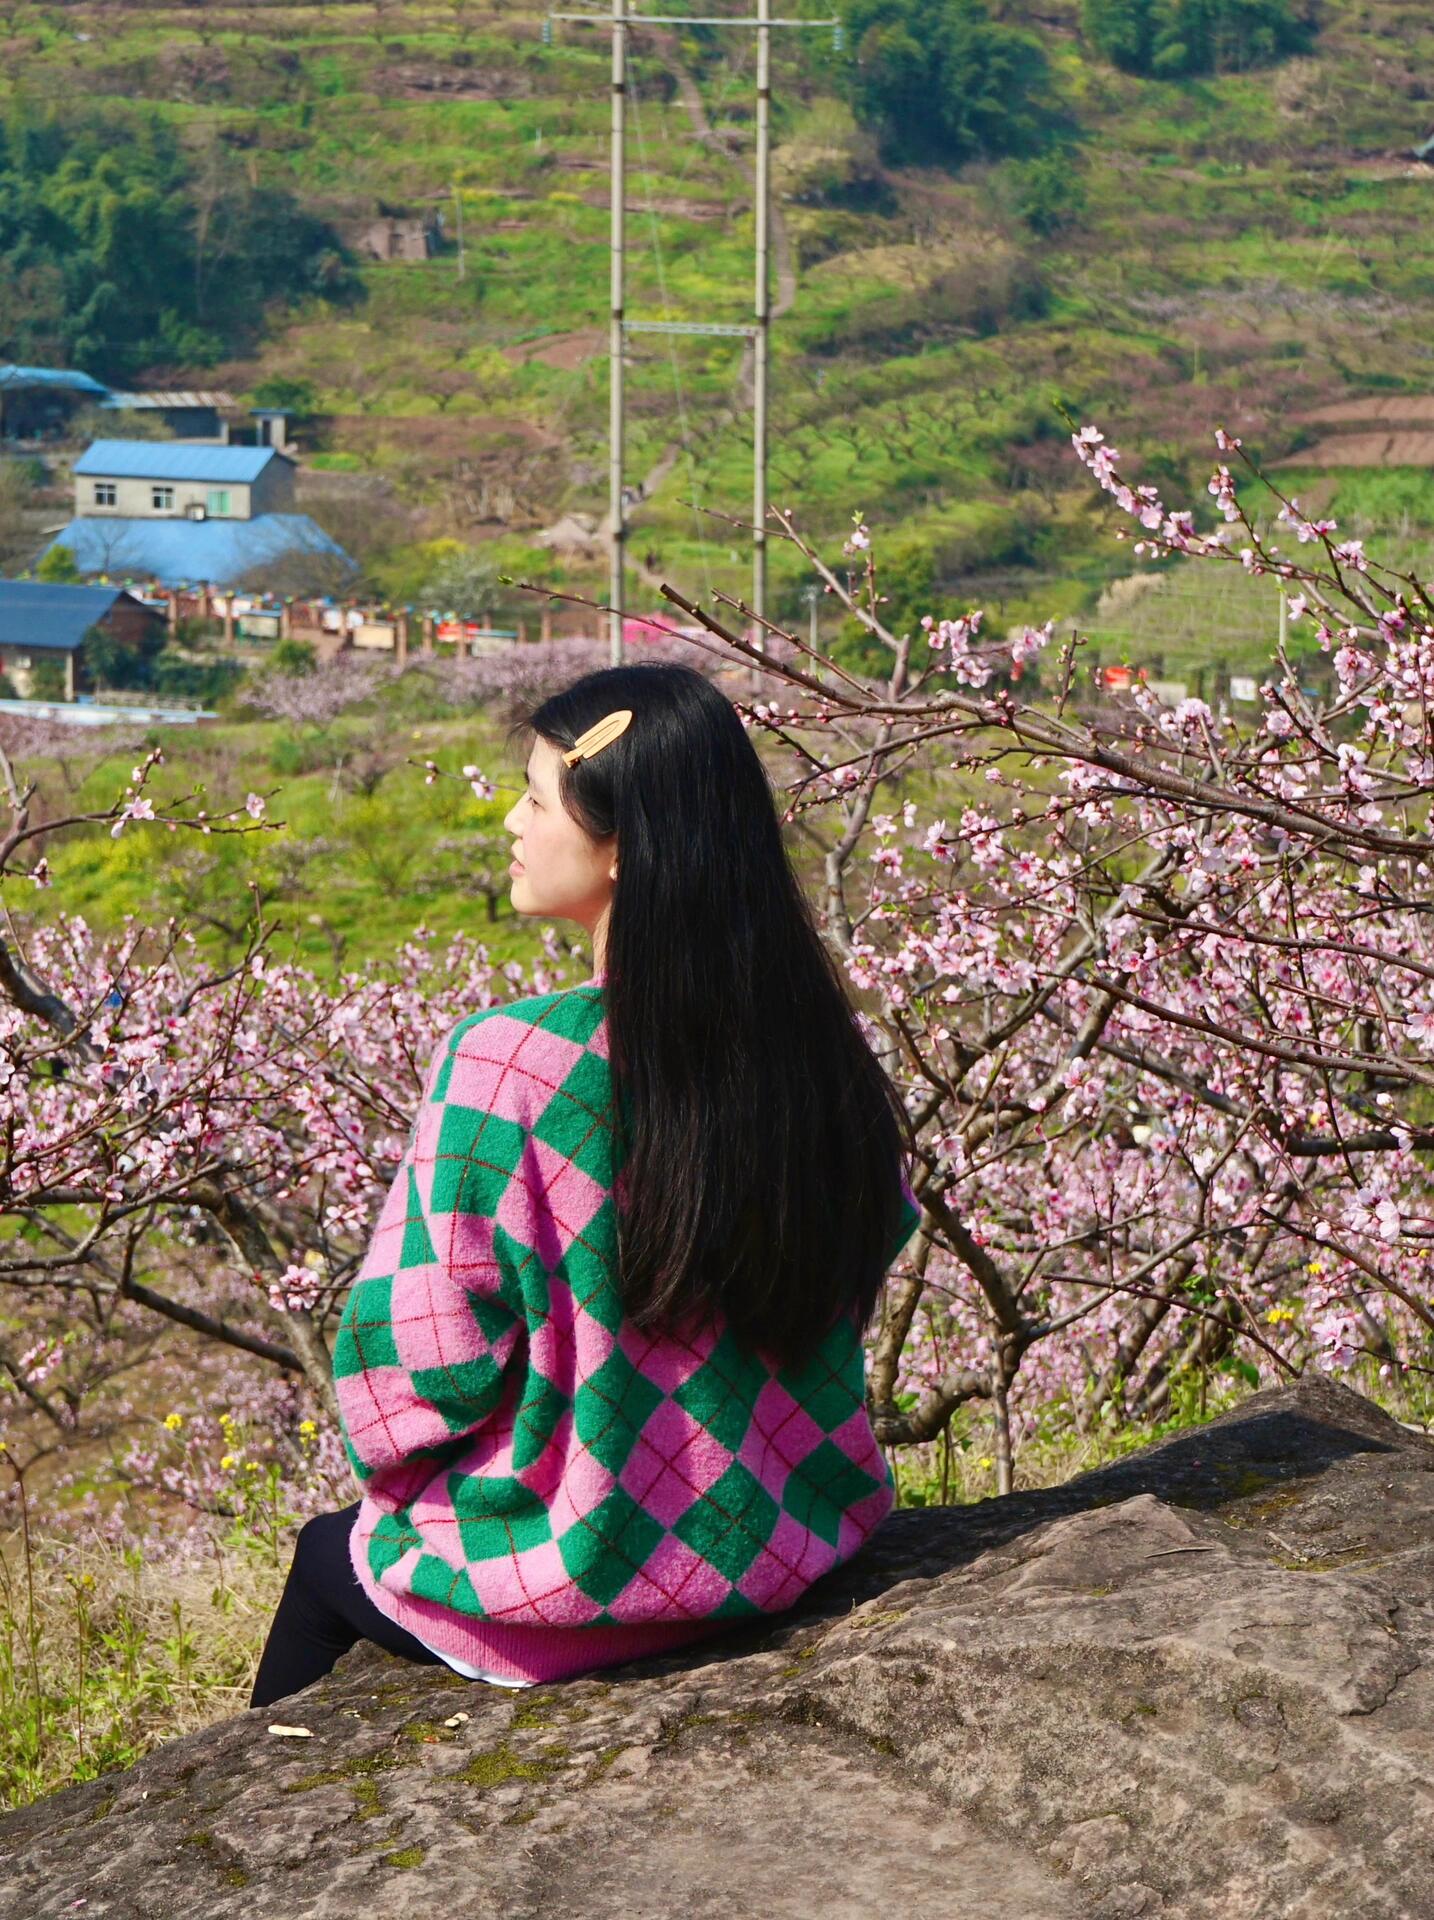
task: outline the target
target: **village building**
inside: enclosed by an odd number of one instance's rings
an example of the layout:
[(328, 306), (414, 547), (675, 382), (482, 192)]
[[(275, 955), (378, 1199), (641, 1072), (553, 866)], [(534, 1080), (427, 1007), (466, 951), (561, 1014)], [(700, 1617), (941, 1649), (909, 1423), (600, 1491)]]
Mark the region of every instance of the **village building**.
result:
[(391, 262), (417, 262), (427, 260), (440, 250), (443, 234), (441, 218), (433, 213), (379, 214), (364, 221), (349, 223), (346, 237), (357, 252), (373, 260)]
[(183, 518), (200, 522), (207, 518), (250, 520), (263, 513), (291, 511), (294, 500), (294, 463), (291, 457), (273, 448), (169, 441), (97, 440), (73, 464), (76, 515), (137, 518)]
[(82, 406), (104, 403), (110, 390), (89, 375), (78, 371), (24, 366), (10, 363), (0, 365), (0, 441), (40, 441), (64, 438), (73, 414)]
[(102, 410), (135, 414), (158, 420), (173, 437), (194, 440), (228, 441), (231, 436), (230, 417), (238, 412), (234, 396), (221, 390), (173, 390), (129, 391), (113, 390), (99, 403)]
[(257, 407), (249, 410), (254, 421), (255, 444), (286, 452), (291, 443), (290, 421), (294, 418), (292, 410), (274, 407)]
[(0, 579), (0, 668), (20, 698), (32, 697), (35, 671), (42, 661), (56, 661), (64, 668), (64, 699), (71, 702), (91, 688), (84, 654), (87, 637), (98, 628), (136, 651), (164, 625), (164, 613), (121, 588)]
[(264, 570), (296, 555), (320, 556), (351, 569), (350, 557), (308, 516), (293, 512), (295, 460), (276, 446), (234, 446), (191, 442), (99, 440), (74, 463), (75, 516), (53, 542), (70, 550), (81, 573), (148, 578), (169, 586), (203, 581), (216, 586), (263, 581)]

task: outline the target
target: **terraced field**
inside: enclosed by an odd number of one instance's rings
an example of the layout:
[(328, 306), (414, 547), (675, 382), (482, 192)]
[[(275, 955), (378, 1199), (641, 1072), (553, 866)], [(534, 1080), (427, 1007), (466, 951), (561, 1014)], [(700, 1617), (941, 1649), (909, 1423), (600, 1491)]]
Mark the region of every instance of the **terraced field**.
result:
[[(1222, 421), (1268, 458), (1293, 458), (1303, 487), (1339, 485), (1336, 464), (1404, 463), (1415, 499), (1434, 440), (1409, 407), (1434, 390), (1434, 267), (1425, 244), (1434, 172), (1402, 157), (1434, 120), (1422, 80), (1434, 43), (1429, 8), (1402, 0), (1328, 0), (1313, 53), (1265, 70), (1173, 84), (1118, 73), (1080, 39), (1078, 0), (1009, 0), (995, 12), (1039, 31), (1084, 199), (1068, 223), (1042, 235), (1021, 212), (1019, 162), (972, 162), (957, 170), (894, 168), (843, 102), (850, 62), (821, 32), (776, 36), (779, 321), (774, 336), (773, 498), (833, 542), (858, 506), (884, 537), (900, 616), (936, 598), (985, 601), (994, 618), (1087, 618), (1122, 560), (1066, 451), (1061, 407), (1098, 420), (1172, 493), (1199, 492), (1210, 429)], [(360, 264), (356, 300), (288, 299), (282, 284), (256, 351), (226, 365), (153, 367), (151, 381), (252, 389), (277, 377), (307, 382), (317, 413), (303, 440), (324, 482), (311, 501), (361, 553), (379, 591), (414, 596), (449, 542), (480, 549), (506, 572), (600, 590), (602, 555), (587, 537), (605, 508), (608, 55), (602, 30), (567, 25), (545, 46), (539, 9), (462, 0), (323, 5), (110, 6), (6, 7), (0, 95), (43, 115), (49, 104), (142, 102), (181, 131), (199, 177), (285, 187), (344, 234), (382, 211), (444, 214), (448, 240), (429, 260)], [(694, 27), (634, 33), (630, 313), (740, 321), (750, 305), (752, 36)], [(641, 487), (631, 551), (650, 574), (741, 592), (748, 574), (742, 536), (707, 510), (742, 517), (748, 506), (749, 421), (738, 343), (655, 338), (632, 346), (630, 480)], [(778, 548), (774, 590), (785, 614), (803, 618), (798, 557)], [(1328, 410), (1387, 401), (1404, 409), (1386, 422)]]

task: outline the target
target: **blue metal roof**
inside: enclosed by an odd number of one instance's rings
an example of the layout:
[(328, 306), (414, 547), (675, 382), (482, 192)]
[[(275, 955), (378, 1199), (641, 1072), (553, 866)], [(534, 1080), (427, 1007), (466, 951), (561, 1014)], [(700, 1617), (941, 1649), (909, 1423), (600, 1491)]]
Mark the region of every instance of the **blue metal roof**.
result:
[(77, 371), (23, 366), (12, 363), (0, 365), (0, 388), (26, 388), (45, 387), (71, 390), (104, 395), (110, 390), (87, 374)]
[(113, 587), (83, 586), (0, 579), (0, 645), (74, 652), (87, 629), (109, 612), (123, 590)]
[(265, 514), (249, 520), (211, 519), (196, 522), (178, 518), (82, 517), (71, 522), (52, 543), (69, 547), (81, 572), (156, 581), (166, 585), (201, 582), (219, 586), (253, 579), (265, 566), (297, 551), (333, 555), (353, 566), (350, 556), (307, 515)]
[(272, 459), (283, 457), (275, 448), (200, 444), (179, 442), (100, 439), (92, 443), (74, 464), (73, 473), (82, 476), (242, 484), (253, 483)]

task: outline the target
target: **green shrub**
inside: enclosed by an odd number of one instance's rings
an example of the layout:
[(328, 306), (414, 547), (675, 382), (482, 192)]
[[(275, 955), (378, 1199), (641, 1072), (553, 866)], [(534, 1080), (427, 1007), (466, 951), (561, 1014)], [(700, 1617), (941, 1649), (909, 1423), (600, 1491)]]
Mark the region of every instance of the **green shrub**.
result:
[(292, 778), (331, 768), (335, 758), (335, 750), (332, 742), (320, 735), (297, 735), (283, 731), (275, 736), (269, 748), (268, 763), (271, 770), (281, 777)]
[(66, 672), (63, 660), (56, 657), (37, 658), (30, 672), (30, 697), (39, 700), (55, 701), (64, 699), (66, 691)]
[(154, 684), (155, 661), (167, 642), (164, 629), (146, 631), (137, 643), (125, 641), (102, 627), (89, 628), (84, 640), (85, 664), (97, 688), (147, 690)]
[(1173, 78), (1196, 73), (1241, 71), (1307, 48), (1315, 30), (1312, 10), (1304, 0), (1082, 0), (1081, 21), (1085, 37), (1103, 57), (1128, 71)]
[[(923, 262), (928, 271), (901, 286), (889, 272), (884, 281), (878, 276), (885, 259), (898, 250), (879, 251), (867, 271), (873, 276), (848, 294), (838, 331), (820, 310), (799, 332), (804, 349), (815, 354), (860, 351), (884, 357), (963, 334), (986, 337), (1020, 320), (1036, 318), (1045, 310), (1050, 294), (1036, 259), (995, 238), (983, 239), (980, 247)], [(837, 273), (846, 269), (844, 259), (831, 263)]]
[(269, 664), (272, 672), (288, 675), (305, 675), (313, 672), (317, 664), (317, 656), (313, 645), (307, 641), (289, 636), (276, 642), (269, 657)]
[(318, 397), (313, 384), (307, 377), (272, 375), (260, 381), (252, 390), (251, 403), (256, 408), (284, 409), (300, 421), (308, 420), (318, 409)]
[(852, 48), (849, 82), (858, 119), (876, 130), (887, 159), (956, 164), (979, 154), (997, 155), (1030, 151), (1043, 144), (1050, 110), (1050, 72), (1043, 50), (1035, 38), (991, 19), (983, 0), (846, 0), (845, 21)]
[(35, 569), (35, 576), (38, 580), (53, 584), (78, 584), (82, 577), (70, 547), (56, 543), (45, 552)]
[(1074, 156), (1066, 150), (1056, 150), (1013, 165), (1015, 207), (1019, 216), (1032, 231), (1044, 237), (1079, 224), (1085, 212), (1087, 200), (1085, 182)]
[(158, 697), (168, 700), (192, 702), (205, 707), (212, 707), (232, 691), (245, 675), (240, 663), (230, 660), (204, 661), (187, 661), (163, 652), (155, 661), (150, 684)]

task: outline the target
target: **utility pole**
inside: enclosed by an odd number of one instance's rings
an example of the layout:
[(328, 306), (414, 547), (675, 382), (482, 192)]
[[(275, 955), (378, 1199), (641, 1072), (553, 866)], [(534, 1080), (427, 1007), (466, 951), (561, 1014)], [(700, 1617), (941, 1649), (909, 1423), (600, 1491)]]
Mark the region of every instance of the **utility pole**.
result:
[[(755, 645), (765, 652), (763, 627), (767, 597), (767, 464), (770, 309), (770, 38), (772, 29), (832, 28), (839, 47), (842, 29), (836, 19), (772, 18), (770, 0), (755, 0), (755, 16), (667, 16), (629, 12), (627, 0), (611, 0), (612, 69), (609, 378), (609, 614), (610, 664), (622, 664), (625, 591), (626, 508), (623, 483), (625, 410), (623, 352), (626, 336), (639, 333), (738, 337), (751, 340), (753, 356), (753, 547), (752, 610), (757, 619)], [(625, 126), (627, 38), (632, 27), (644, 24), (733, 27), (757, 31), (754, 191), (755, 263), (753, 320), (751, 324), (637, 321), (625, 316)], [(544, 24), (544, 44), (551, 44), (551, 22), (562, 21), (591, 25), (604, 17), (595, 13), (551, 13)]]
[(611, 93), (609, 408), (609, 622), (610, 666), (623, 664), (626, 514), (623, 493), (624, 454), (625, 198), (626, 0), (612, 0)]
[(818, 608), (822, 593), (822, 588), (815, 584), (810, 584), (802, 589), (802, 598), (807, 602), (809, 617), (809, 644), (814, 654), (818, 646)]
[(757, 38), (754, 185), (755, 266), (753, 363), (753, 610), (755, 618), (753, 642), (758, 652), (765, 652), (765, 630), (761, 624), (767, 610), (767, 440), (770, 254), (770, 0), (757, 0)]
[(465, 258), (463, 228), (462, 201), (457, 181), (454, 180), (451, 187), (455, 210), (456, 234), (458, 250), (457, 277), (461, 282), (465, 277)]

